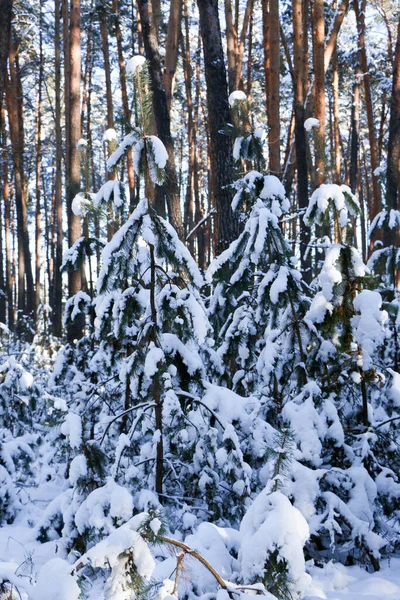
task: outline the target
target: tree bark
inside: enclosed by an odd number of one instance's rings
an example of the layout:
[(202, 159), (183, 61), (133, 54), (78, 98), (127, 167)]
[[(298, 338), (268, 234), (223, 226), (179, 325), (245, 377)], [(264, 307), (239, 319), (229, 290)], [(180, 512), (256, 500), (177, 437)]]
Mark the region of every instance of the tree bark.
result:
[(207, 91), (208, 114), (210, 134), (212, 199), (211, 205), (215, 204), (217, 211), (217, 251), (221, 252), (236, 238), (239, 232), (238, 222), (231, 209), (231, 194), (227, 187), (233, 181), (233, 161), (231, 140), (220, 133), (230, 118), (226, 74), (218, 12), (218, 0), (197, 0), (200, 18), (200, 27), (203, 46), (205, 72)]
[[(71, 247), (81, 235), (81, 226), (80, 217), (72, 213), (72, 202), (75, 196), (80, 190), (80, 155), (77, 144), (81, 136), (80, 100), (81, 57), (80, 34), (80, 0), (71, 0), (69, 19), (69, 53), (67, 57), (68, 65), (67, 75), (69, 92), (69, 110), (66, 114), (66, 121), (70, 122), (66, 153), (68, 157), (66, 173), (66, 192), (68, 227), (68, 242)], [(68, 289), (70, 297), (76, 294), (82, 289), (82, 276), (80, 268), (75, 270), (70, 269), (68, 280)], [(83, 317), (79, 316), (68, 326), (68, 340), (72, 341), (81, 337), (83, 333)]]
[(323, 0), (313, 0), (312, 8), (313, 26), (313, 62), (315, 82), (314, 89), (314, 114), (319, 122), (319, 127), (314, 130), (315, 150), (316, 185), (319, 187), (325, 180), (326, 161), (325, 154), (325, 113), (326, 109), (325, 102), (325, 81), (324, 58), (325, 31), (324, 4)]
[(62, 142), (61, 119), (61, 68), (60, 45), (60, 32), (61, 0), (55, 0), (55, 108), (55, 140), (56, 144), (55, 169), (55, 184), (54, 225), (56, 232), (56, 247), (55, 258), (54, 281), (53, 322), (53, 331), (55, 336), (61, 337), (62, 333), (62, 272), (61, 274), (63, 233), (62, 226)]
[(41, 162), (42, 142), (41, 138), (42, 120), (43, 105), (42, 98), (43, 72), (44, 72), (43, 55), (42, 22), (42, 14), (40, 9), (39, 36), (39, 73), (37, 98), (36, 121), (36, 185), (35, 194), (36, 200), (35, 223), (35, 231), (36, 235), (35, 242), (35, 304), (34, 308), (35, 322), (37, 319), (37, 312), (40, 304), (41, 288), (41, 265), (42, 261), (41, 250), (41, 211), (40, 207), (41, 193)]
[(9, 185), (8, 162), (7, 140), (4, 103), (5, 99), (1, 93), (1, 111), (0, 115), (1, 127), (2, 155), (3, 196), (4, 200), (4, 218), (5, 240), (5, 259), (6, 283), (5, 288), (7, 303), (7, 321), (9, 329), (13, 331), (15, 326), (14, 313), (13, 290), (12, 252), (11, 216), (11, 202)]
[[(120, 22), (118, 6), (118, 0), (113, 0), (112, 7), (113, 8), (115, 32), (116, 37), (119, 69), (119, 74), (121, 91), (122, 105), (125, 124), (124, 125), (124, 133), (126, 134), (130, 130), (131, 118), (131, 113), (128, 99), (126, 79), (126, 69), (122, 44), (122, 34), (120, 26)], [(127, 172), (130, 195), (130, 210), (133, 210), (135, 197), (135, 179), (133, 167), (132, 152), (130, 148), (127, 154)]]
[(11, 31), (12, 13), (13, 0), (0, 0), (0, 16), (1, 14), (0, 23), (0, 94), (2, 94), (6, 86), (7, 76), (7, 63), (9, 51), (9, 44)]
[(268, 131), (269, 169), (272, 174), (279, 175), (281, 170), (280, 163), (280, 30), (279, 7), (279, 0), (269, 0), (269, 9), (267, 15), (265, 12), (265, 6), (268, 0), (263, 0), (263, 24), (264, 46), (264, 65), (266, 84), (266, 100)]
[[(399, 204), (400, 166), (400, 18), (397, 30), (397, 38), (393, 68), (393, 74), (392, 91), (390, 111), (389, 132), (387, 163), (387, 167), (386, 206), (387, 210), (399, 210)], [(395, 228), (391, 230), (387, 229), (384, 233), (384, 241), (386, 245), (397, 245), (398, 232)]]
[(18, 310), (23, 314), (28, 315), (32, 314), (34, 298), (34, 290), (29, 241), (27, 199), (24, 165), (24, 139), (22, 93), (18, 56), (14, 49), (12, 41), (10, 41), (9, 63), (10, 67), (10, 75), (6, 88), (6, 95), (14, 171), (15, 191), (15, 198), (17, 214), (18, 260)]
[(170, 126), (170, 118), (167, 103), (166, 93), (163, 85), (161, 61), (157, 38), (151, 12), (151, 6), (148, 0), (139, 0), (138, 4), (141, 20), (143, 37), (146, 57), (149, 63), (149, 69), (153, 95), (153, 109), (156, 123), (157, 133), (166, 148), (168, 155), (168, 160), (165, 168), (166, 180), (160, 191), (166, 200), (170, 222), (177, 232), (180, 239), (184, 240), (184, 229), (178, 190), (177, 177), (175, 165), (174, 148)]
[(164, 77), (164, 85), (166, 94), (168, 110), (170, 111), (172, 103), (173, 87), (178, 57), (179, 39), (180, 26), (182, 11), (182, 0), (170, 0), (170, 8), (166, 46)]
[[(305, 83), (303, 25), (303, 9), (301, 0), (292, 0), (293, 18), (293, 45), (294, 93), (295, 99), (294, 103), (295, 123), (295, 141), (297, 176), (297, 196), (299, 209), (303, 210), (307, 208), (308, 204), (308, 178), (306, 154), (307, 152), (305, 131), (304, 127), (305, 113), (305, 91), (304, 93)], [(309, 229), (302, 224), (300, 231), (300, 241), (301, 245), (300, 252), (303, 276), (308, 283), (311, 279), (311, 268), (310, 253), (306, 255), (306, 251), (310, 238)]]
[(369, 143), (370, 147), (371, 169), (372, 189), (373, 194), (372, 199), (372, 203), (369, 209), (370, 220), (372, 221), (381, 209), (381, 195), (378, 176), (375, 172), (379, 165), (377, 150), (377, 144), (374, 120), (371, 88), (365, 42), (365, 20), (366, 0), (361, 0), (361, 6), (358, 0), (353, 0), (353, 5), (356, 17), (358, 34), (358, 44), (361, 70), (363, 74), (365, 105), (367, 116)]

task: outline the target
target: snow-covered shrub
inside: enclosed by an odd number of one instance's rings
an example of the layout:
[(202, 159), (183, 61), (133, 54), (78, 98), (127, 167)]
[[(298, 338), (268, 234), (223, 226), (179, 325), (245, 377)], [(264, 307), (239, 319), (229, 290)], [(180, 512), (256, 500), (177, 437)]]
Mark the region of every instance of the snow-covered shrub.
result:
[(292, 505), (286, 496), (279, 491), (271, 492), (268, 485), (255, 499), (247, 511), (240, 526), (241, 540), (239, 559), (241, 570), (241, 576), (245, 584), (253, 584), (261, 580), (267, 589), (279, 598), (289, 599), (302, 597), (310, 581), (310, 577), (306, 574), (303, 547), (309, 535), (309, 531), (307, 523), (301, 512)]

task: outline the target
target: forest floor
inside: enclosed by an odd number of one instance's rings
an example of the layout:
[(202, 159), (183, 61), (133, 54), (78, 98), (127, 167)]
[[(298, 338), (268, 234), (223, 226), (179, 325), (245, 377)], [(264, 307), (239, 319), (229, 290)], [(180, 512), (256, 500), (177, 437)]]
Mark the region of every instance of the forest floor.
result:
[[(36, 488), (21, 488), (21, 501), (24, 507), (12, 524), (0, 527), (0, 580), (12, 580), (18, 588), (18, 597), (23, 600), (27, 597), (26, 592), (36, 600), (34, 589), (38, 572), (44, 563), (63, 554), (57, 539), (43, 543), (37, 541), (38, 528), (48, 504), (63, 491), (51, 481)], [(376, 573), (369, 573), (357, 566), (348, 567), (330, 562), (322, 568), (310, 566), (308, 570), (313, 579), (304, 599), (305, 600), (400, 600), (400, 558), (381, 560), (381, 570)], [(97, 594), (95, 600), (101, 600)], [(57, 597), (50, 594), (49, 598)]]

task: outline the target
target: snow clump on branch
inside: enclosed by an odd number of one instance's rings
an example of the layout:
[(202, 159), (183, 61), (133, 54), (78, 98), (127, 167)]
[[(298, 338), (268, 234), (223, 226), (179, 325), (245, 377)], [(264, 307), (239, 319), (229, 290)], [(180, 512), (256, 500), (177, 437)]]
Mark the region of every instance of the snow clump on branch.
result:
[(127, 75), (132, 73), (135, 74), (137, 69), (141, 69), (146, 61), (145, 57), (142, 55), (136, 55), (127, 61), (126, 70)]

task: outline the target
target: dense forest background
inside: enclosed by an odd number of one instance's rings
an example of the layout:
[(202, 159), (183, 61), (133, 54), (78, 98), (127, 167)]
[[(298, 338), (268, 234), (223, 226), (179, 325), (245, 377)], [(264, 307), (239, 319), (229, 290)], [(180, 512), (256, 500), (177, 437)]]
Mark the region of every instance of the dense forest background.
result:
[(0, 598), (31, 600), (225, 599), (260, 595), (268, 600), (324, 597), (349, 580), (345, 566), (376, 572), (400, 550), (400, 304), (399, 300), (400, 8), (392, 2), (292, 0), (292, 4), (276, 0), (179, 0), (14, 2), (0, 0)]
[[(233, 163), (234, 126), (242, 127), (246, 136), (259, 127), (265, 137), (265, 152), (258, 165), (281, 178), (291, 205), (291, 218), (285, 230), (296, 245), (307, 281), (312, 279), (310, 259), (304, 256), (309, 237), (299, 216), (307, 207), (309, 194), (323, 183), (346, 183), (360, 199), (361, 211), (356, 228), (356, 243), (366, 261), (372, 246), (368, 239), (369, 226), (382, 207), (397, 208), (399, 112), (399, 64), (397, 8), (394, 2), (255, 2), (179, 2), (131, 2), (13, 3), (4, 1), (1, 37), (1, 120), (2, 134), (0, 284), (5, 293), (0, 300), (0, 320), (13, 329), (22, 315), (36, 319), (39, 306), (51, 306), (51, 327), (56, 336), (62, 333), (62, 306), (67, 296), (87, 287), (84, 272), (70, 272), (67, 291), (61, 269), (63, 252), (82, 235), (108, 239), (143, 194), (134, 172), (131, 152), (121, 167), (108, 172), (105, 162), (115, 143), (139, 123), (138, 102), (127, 65), (134, 54), (144, 54), (149, 62), (154, 97), (150, 133), (156, 133), (168, 148), (167, 181), (155, 189), (156, 212), (169, 218), (203, 270), (239, 231), (229, 205), (233, 195), (229, 187), (246, 167), (245, 161)], [(128, 182), (127, 199), (121, 213), (87, 218), (83, 221), (70, 210), (77, 192), (96, 193), (108, 178)], [(234, 124), (227, 97), (234, 90), (243, 90), (247, 99), (244, 122)], [(318, 119), (319, 127), (303, 128), (308, 117)], [(231, 123), (230, 137), (220, 134)], [(104, 133), (116, 130), (115, 139)]]

